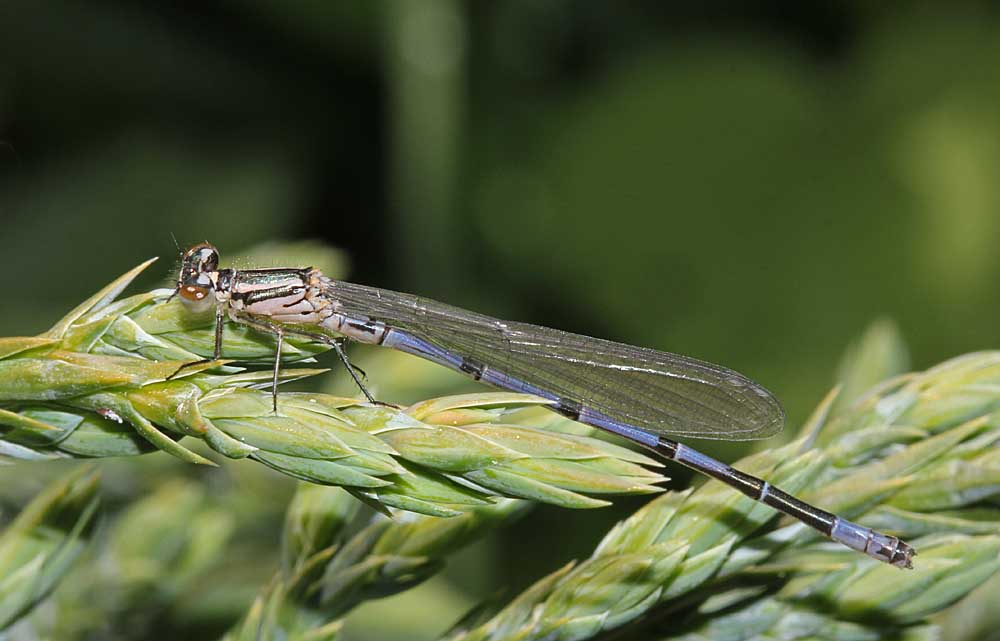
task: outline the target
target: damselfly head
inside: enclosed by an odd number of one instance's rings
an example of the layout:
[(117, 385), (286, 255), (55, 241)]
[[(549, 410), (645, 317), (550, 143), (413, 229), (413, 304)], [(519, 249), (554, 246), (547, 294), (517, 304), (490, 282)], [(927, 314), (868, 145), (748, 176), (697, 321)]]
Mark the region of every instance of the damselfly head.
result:
[(192, 247), (185, 252), (183, 256), (177, 283), (177, 293), (185, 305), (195, 311), (203, 311), (211, 307), (214, 302), (216, 285), (218, 274), (219, 254), (215, 247), (207, 243), (202, 243)]

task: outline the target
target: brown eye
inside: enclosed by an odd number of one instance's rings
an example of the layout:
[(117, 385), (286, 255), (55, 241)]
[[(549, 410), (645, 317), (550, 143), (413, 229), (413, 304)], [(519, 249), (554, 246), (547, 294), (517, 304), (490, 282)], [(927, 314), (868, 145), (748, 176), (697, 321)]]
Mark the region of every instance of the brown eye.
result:
[(208, 297), (209, 291), (207, 288), (189, 285), (179, 287), (179, 295), (184, 299), (194, 302), (199, 302)]

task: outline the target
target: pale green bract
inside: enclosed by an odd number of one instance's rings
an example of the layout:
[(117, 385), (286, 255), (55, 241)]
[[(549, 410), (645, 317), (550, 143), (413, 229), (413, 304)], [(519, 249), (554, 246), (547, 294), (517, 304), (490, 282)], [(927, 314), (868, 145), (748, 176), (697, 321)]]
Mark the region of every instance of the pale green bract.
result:
[(76, 471), (65, 478), (51, 484), (30, 502), (0, 535), (0, 631), (7, 627), (45, 598), (57, 585), (83, 550), (92, 532), (99, 501), (96, 495), (98, 476), (93, 470), (85, 468)]
[[(986, 352), (960, 357), (922, 373), (900, 376), (835, 405), (835, 392), (820, 405), (798, 441), (745, 458), (737, 467), (799, 494), (807, 500), (871, 526), (904, 536), (918, 549), (914, 570), (902, 572), (827, 542), (801, 524), (776, 520), (772, 511), (713, 481), (692, 491), (662, 495), (610, 531), (588, 559), (547, 576), (491, 616), (480, 612), (451, 631), (448, 641), (583, 640), (626, 627), (624, 638), (665, 639), (835, 639), (932, 638), (940, 633), (927, 620), (994, 575), (1000, 567), (1000, 447), (1000, 352)], [(864, 380), (868, 367), (849, 362), (842, 370)], [(879, 345), (877, 351), (896, 358), (899, 350)], [(868, 363), (878, 371), (886, 361)], [(893, 332), (882, 340), (898, 341)]]
[[(404, 591), (440, 570), (448, 554), (526, 511), (531, 502), (497, 498), (497, 494), (575, 507), (603, 506), (602, 495), (656, 491), (656, 461), (605, 441), (553, 431), (564, 420), (545, 410), (542, 399), (512, 394), (480, 394), (434, 399), (399, 410), (321, 394), (283, 393), (275, 416), (269, 393), (257, 389), (271, 374), (244, 371), (220, 362), (179, 368), (212, 353), (211, 318), (191, 318), (162, 291), (114, 301), (138, 268), (98, 294), (41, 337), (0, 340), (0, 457), (10, 460), (120, 456), (161, 449), (194, 463), (214, 454), (255, 460), (303, 481), (287, 509), (281, 559), (225, 639), (326, 640), (341, 638), (344, 617), (363, 601)], [(997, 573), (1000, 555), (1000, 428), (1000, 352), (983, 352), (954, 359), (927, 371), (876, 382), (899, 372), (904, 352), (893, 327), (883, 324), (861, 341), (841, 370), (845, 392), (825, 398), (795, 442), (747, 457), (736, 466), (865, 525), (903, 536), (918, 549), (914, 571), (898, 570), (836, 545), (715, 481), (692, 490), (664, 493), (607, 533), (590, 558), (560, 568), (512, 599), (480, 606), (443, 637), (449, 641), (618, 638), (641, 639), (928, 639), (940, 636), (942, 611)], [(205, 506), (196, 484), (169, 483), (115, 520), (100, 558), (122, 561), (121, 567), (146, 570), (76, 581), (72, 574), (56, 610), (72, 621), (71, 597), (91, 589), (117, 598), (87, 605), (93, 621), (165, 608), (226, 555), (232, 524), (218, 506)], [(226, 355), (266, 364), (273, 345), (266, 336), (227, 326)], [(380, 510), (403, 508), (391, 519), (376, 513), (359, 529), (348, 528), (360, 505), (353, 496)], [(289, 342), (282, 355), (287, 362), (306, 361), (318, 350), (311, 344)], [(162, 550), (136, 543), (140, 532), (178, 543)], [(186, 448), (183, 436), (204, 441), (203, 455)], [(317, 371), (285, 368), (286, 380)], [(73, 639), (84, 633), (63, 629), (51, 638)], [(44, 595), (36, 591), (22, 612)]]
[[(104, 288), (41, 336), (0, 339), (0, 461), (132, 455), (160, 449), (188, 462), (208, 464), (212, 461), (178, 441), (183, 437), (199, 439), (217, 454), (233, 459), (250, 458), (298, 479), (341, 487), (379, 509), (397, 508), (435, 516), (457, 516), (465, 509), (492, 504), (498, 496), (526, 498), (574, 508), (600, 507), (609, 503), (600, 496), (657, 492), (664, 477), (652, 469), (661, 466), (657, 461), (606, 441), (537, 429), (538, 409), (548, 401), (524, 395), (485, 393), (436, 399), (400, 409), (366, 404), (356, 399), (309, 393), (281, 393), (277, 414), (273, 411), (271, 394), (256, 388), (269, 384), (270, 370), (246, 371), (222, 362), (203, 361), (213, 350), (213, 315), (192, 316), (166, 289), (114, 300), (148, 262)], [(275, 346), (270, 337), (240, 326), (226, 326), (225, 356), (240, 361), (268, 363)], [(285, 341), (281, 357), (288, 362), (307, 360), (326, 347), (292, 339)], [(313, 375), (324, 370), (284, 367), (281, 378), (286, 381)]]

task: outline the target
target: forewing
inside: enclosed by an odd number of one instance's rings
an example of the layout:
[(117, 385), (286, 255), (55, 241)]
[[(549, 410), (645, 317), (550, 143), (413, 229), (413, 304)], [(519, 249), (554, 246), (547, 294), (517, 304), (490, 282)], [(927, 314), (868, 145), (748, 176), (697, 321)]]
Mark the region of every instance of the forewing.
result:
[(769, 391), (735, 371), (691, 358), (524, 323), (504, 321), (420, 297), (339, 281), (328, 281), (329, 293), (347, 315), (368, 317), (431, 342), (447, 350), (602, 413), (615, 420), (659, 434), (726, 440), (752, 440), (774, 435), (782, 429), (785, 417), (781, 405)]

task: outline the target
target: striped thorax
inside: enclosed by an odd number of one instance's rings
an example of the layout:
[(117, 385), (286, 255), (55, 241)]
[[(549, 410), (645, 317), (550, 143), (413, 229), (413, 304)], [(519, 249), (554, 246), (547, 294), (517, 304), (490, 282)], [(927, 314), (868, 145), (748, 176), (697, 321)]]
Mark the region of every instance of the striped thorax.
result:
[(197, 311), (204, 311), (213, 304), (225, 311), (233, 321), (240, 322), (250, 318), (281, 325), (294, 324), (317, 326), (363, 343), (382, 344), (388, 329), (383, 323), (365, 317), (347, 316), (339, 311), (339, 304), (329, 294), (337, 285), (315, 269), (254, 269), (248, 270), (218, 269), (218, 253), (212, 245), (202, 244), (189, 249), (183, 260), (177, 287), (178, 294), (187, 305)]

